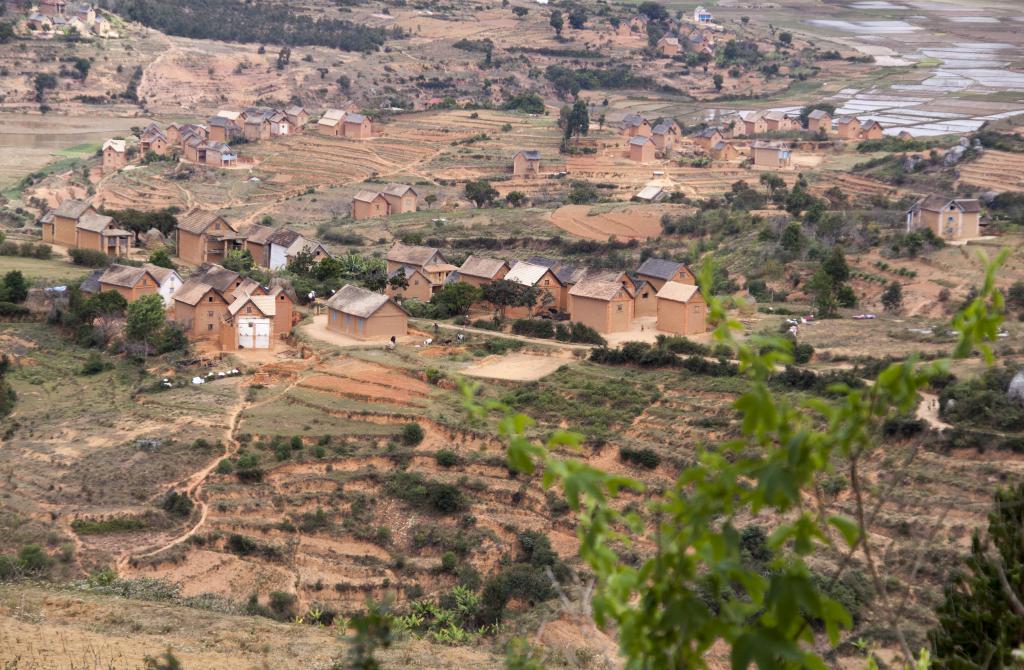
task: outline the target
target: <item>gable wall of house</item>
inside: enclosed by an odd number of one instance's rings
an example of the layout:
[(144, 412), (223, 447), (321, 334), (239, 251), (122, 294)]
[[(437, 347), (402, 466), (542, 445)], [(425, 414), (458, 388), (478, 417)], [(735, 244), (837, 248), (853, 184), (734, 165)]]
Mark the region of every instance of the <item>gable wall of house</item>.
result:
[(99, 251), (106, 253), (108, 251), (103, 246), (103, 238), (99, 233), (78, 229), (75, 246), (79, 248), (88, 249)]
[(128, 303), (132, 303), (144, 295), (159, 294), (159, 287), (153, 279), (146, 273), (134, 287), (116, 286), (100, 282), (101, 291), (115, 291), (122, 295)]
[(228, 304), (215, 290), (210, 289), (195, 306), (188, 305), (180, 301), (175, 301), (174, 310), (174, 319), (186, 332), (190, 338), (201, 340), (219, 338), (219, 325), (228, 312)]
[(77, 232), (76, 228), (77, 220), (60, 216), (54, 214), (54, 224), (55, 234), (54, 241), (59, 244), (70, 247), (76, 246)]
[(700, 293), (696, 293), (687, 303), (657, 298), (657, 316), (656, 327), (660, 331), (681, 335), (692, 335), (706, 332), (706, 305)]
[(368, 203), (363, 201), (353, 200), (352, 211), (352, 218), (357, 220), (371, 218), (388, 216), (388, 203), (383, 197), (379, 197)]
[(206, 261), (205, 246), (206, 248), (206, 238), (205, 234), (196, 234), (179, 229), (177, 231), (177, 254), (180, 259), (190, 264), (198, 265)]
[(637, 290), (634, 299), (634, 313), (635, 317), (655, 316), (657, 312), (657, 303), (656, 294), (657, 290), (650, 283), (646, 283)]

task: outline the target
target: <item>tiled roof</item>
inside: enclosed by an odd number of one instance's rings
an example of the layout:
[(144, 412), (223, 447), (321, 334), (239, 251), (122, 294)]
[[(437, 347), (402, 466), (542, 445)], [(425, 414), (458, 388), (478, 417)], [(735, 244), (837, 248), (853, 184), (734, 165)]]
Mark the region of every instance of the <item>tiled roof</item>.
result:
[(281, 228), (272, 233), (268, 238), (269, 243), (287, 248), (301, 236), (300, 234), (293, 230), (285, 228)]
[(89, 204), (79, 200), (71, 199), (60, 203), (57, 208), (53, 210), (55, 215), (65, 218), (77, 219), (90, 208)]
[(363, 189), (358, 192), (353, 196), (353, 200), (370, 203), (380, 197), (384, 197), (379, 192)]
[(112, 217), (96, 214), (91, 211), (87, 211), (79, 218), (75, 228), (93, 232), (101, 232), (107, 229), (113, 221)]
[(212, 211), (198, 209), (194, 209), (178, 218), (178, 229), (195, 234), (199, 234), (203, 232), (218, 219), (222, 219), (220, 215)]
[(491, 279), (500, 271), (502, 267), (507, 266), (506, 262), (500, 259), (471, 255), (464, 262), (462, 266), (458, 270), (461, 275)]
[(148, 271), (145, 267), (140, 267), (128, 266), (117, 264), (112, 264), (103, 273), (98, 280), (102, 284), (131, 288), (137, 285), (138, 283)]
[(119, 153), (124, 153), (126, 149), (126, 144), (125, 140), (107, 139), (102, 146), (102, 151), (110, 148)]
[(197, 279), (211, 286), (222, 293), (234, 288), (235, 283), (239, 280), (239, 273), (227, 269), (217, 264), (203, 264), (189, 280)]
[(689, 301), (699, 290), (697, 286), (679, 282), (669, 281), (656, 294), (658, 299), (664, 299), (684, 303)]
[(406, 245), (397, 242), (389, 251), (386, 257), (387, 261), (402, 263), (418, 266), (426, 265), (435, 259), (435, 255), (443, 262), (443, 257), (436, 248), (422, 246)]
[(400, 197), (404, 196), (407, 192), (412, 191), (414, 195), (417, 195), (415, 190), (412, 186), (396, 183), (389, 183), (383, 188), (382, 193), (393, 196)]
[(241, 295), (232, 302), (228, 308), (229, 313), (234, 316), (250, 301), (257, 307), (264, 316), (271, 317), (276, 315), (276, 304), (275, 297), (270, 295), (261, 295), (257, 296), (251, 295)]
[(197, 278), (188, 278), (182, 285), (173, 295), (173, 299), (192, 306), (195, 306), (209, 291), (214, 290), (212, 286)]
[(614, 299), (620, 292), (624, 290), (623, 286), (617, 281), (607, 281), (599, 279), (584, 279), (576, 284), (569, 292), (571, 296), (609, 301)]
[(935, 212), (940, 212), (946, 209), (951, 203), (955, 203), (965, 212), (971, 213), (976, 212), (980, 212), (980, 202), (976, 199), (952, 199), (943, 195), (933, 194), (921, 199), (915, 203), (912, 209), (918, 209)]
[(377, 293), (352, 285), (346, 285), (336, 292), (326, 303), (329, 308), (361, 318), (369, 318), (385, 304), (389, 301), (389, 296)]
[(269, 239), (276, 231), (274, 228), (257, 224), (254, 224), (246, 230), (246, 240), (255, 244), (263, 245), (268, 243)]

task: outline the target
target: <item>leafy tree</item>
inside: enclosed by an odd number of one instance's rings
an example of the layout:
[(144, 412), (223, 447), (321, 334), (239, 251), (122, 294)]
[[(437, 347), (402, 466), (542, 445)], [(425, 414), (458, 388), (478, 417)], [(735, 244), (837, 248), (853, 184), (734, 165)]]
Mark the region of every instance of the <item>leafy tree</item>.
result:
[(789, 256), (797, 256), (802, 252), (805, 242), (801, 227), (795, 223), (790, 223), (783, 230), (780, 240), (780, 246)]
[(346, 668), (352, 670), (382, 670), (381, 664), (373, 657), (378, 650), (389, 648), (394, 640), (391, 618), (382, 606), (371, 601), (368, 603), (366, 612), (351, 619), (351, 628), (356, 632), (350, 639), (349, 657)]
[(719, 73), (715, 73), (712, 79), (716, 92), (720, 92), (723, 88), (724, 80), (723, 76)]
[(144, 656), (144, 670), (182, 670), (183, 666), (169, 648), (164, 653), (157, 657)]
[(523, 92), (510, 97), (502, 106), (503, 110), (518, 111), (531, 114), (543, 114), (545, 110), (545, 106), (542, 98), (536, 92)]
[(516, 17), (521, 19), (526, 16), (530, 12), (527, 8), (520, 6), (516, 6), (512, 8), (512, 12)]
[(526, 194), (520, 191), (510, 191), (505, 198), (507, 203), (513, 207), (517, 208), (526, 202)]
[(988, 532), (983, 538), (977, 530), (973, 535), (970, 555), (964, 559), (964, 569), (954, 572), (945, 590), (945, 601), (937, 608), (938, 624), (928, 635), (934, 655), (934, 667), (938, 669), (1009, 668), (1019, 664), (1012, 654), (1024, 638), (1024, 605), (1020, 602), (1024, 588), (1024, 547), (1020, 540), (1024, 533), (1024, 483), (997, 491), (988, 519)]
[(903, 293), (901, 284), (896, 281), (892, 281), (888, 286), (883, 293), (881, 297), (881, 301), (884, 307), (888, 311), (897, 311), (902, 308), (903, 302)]
[(408, 278), (404, 272), (397, 272), (390, 277), (389, 276), (387, 284), (390, 288), (394, 290), (406, 289), (409, 285)]
[(78, 78), (84, 81), (87, 77), (91, 68), (91, 62), (85, 58), (75, 58), (74, 67), (78, 74)]
[(35, 98), (36, 102), (43, 103), (46, 90), (57, 89), (57, 80), (52, 74), (46, 73), (37, 73), (33, 80), (34, 88), (36, 92)]
[[(252, 270), (256, 265), (250, 250), (247, 248), (241, 249), (230, 250), (226, 255), (221, 264), (226, 269), (243, 274)], [(305, 251), (301, 253), (306, 253), (310, 256), (313, 255)], [(300, 275), (305, 273), (298, 272)]]
[(27, 299), (29, 291), (29, 285), (22, 272), (17, 270), (8, 272), (4, 275), (2, 285), (0, 285), (0, 300), (17, 304), (23, 303)]
[(480, 287), (462, 282), (457, 282), (445, 286), (431, 297), (430, 303), (438, 308), (438, 311), (443, 313), (443, 318), (467, 313), (472, 305), (481, 300), (482, 296), (482, 291)]
[(151, 253), (148, 259), (149, 263), (157, 266), (172, 269), (176, 268), (168, 251), (164, 249), (157, 249)]
[(586, 10), (583, 6), (577, 5), (569, 12), (568, 17), (569, 24), (573, 29), (580, 30), (584, 28), (588, 18)]
[(466, 197), (477, 205), (477, 207), (484, 207), (490, 205), (499, 195), (498, 191), (494, 189), (489, 181), (481, 179), (481, 180), (467, 182), (465, 186), (465, 193)]
[(647, 16), (649, 20), (659, 22), (666, 22), (670, 17), (668, 11), (661, 3), (648, 0), (641, 3), (637, 8), (638, 13)]
[(588, 181), (582, 180), (573, 180), (570, 185), (570, 189), (567, 198), (570, 203), (575, 204), (586, 204), (596, 202), (600, 196), (596, 186)]
[(791, 46), (793, 38), (791, 33), (787, 32), (783, 32), (778, 35), (778, 40), (782, 45), (787, 46)]
[(149, 346), (155, 342), (162, 331), (166, 321), (163, 299), (159, 294), (149, 294), (141, 297), (128, 306), (125, 333), (127, 338), (131, 341), (143, 343), (148, 354)]
[(563, 129), (564, 139), (568, 140), (575, 136), (578, 137), (588, 135), (590, 123), (588, 107), (586, 102), (581, 99), (577, 99), (567, 114), (565, 118)]
[[(922, 364), (916, 357), (887, 366), (871, 384), (844, 389), (838, 401), (805, 401), (771, 389), (778, 366), (792, 362), (792, 342), (783, 337), (742, 339), (733, 332), (743, 326), (727, 316), (723, 301), (704, 289), (716, 341), (742, 363), (744, 390), (734, 404), (741, 416), (737, 437), (698, 453), (669, 486), (647, 491), (641, 482), (560, 455), (581, 447), (583, 435), (556, 430), (542, 443), (535, 441), (534, 421), (499, 403), (474, 404), (472, 387), (465, 391), (474, 419), (483, 421), (489, 410), (499, 412), (499, 429), (508, 442), (508, 466), (528, 475), (540, 471), (545, 487), (559, 486), (579, 524), (580, 555), (597, 579), (592, 613), (598, 626), (614, 626), (628, 668), (704, 667), (710, 648), (728, 650), (732, 667), (765, 670), (807, 670), (828, 667), (820, 654), (840, 643), (840, 631), (853, 625), (849, 611), (829, 593), (828, 585), (841, 577), (849, 561), (844, 560), (830, 581), (815, 575), (809, 562), (823, 550), (855, 557), (861, 553), (879, 598), (878, 615), (898, 642), (905, 663), (915, 659), (882, 583), (886, 577), (875, 560), (877, 540), (867, 531), (872, 507), (864, 498), (863, 462), (877, 457), (881, 427), (889, 415), (909, 412), (918, 400), (918, 391), (948, 371), (948, 360)], [(985, 282), (976, 299), (953, 320), (960, 337), (952, 354), (961, 359), (977, 349), (989, 363), (1002, 318), (1002, 297), (995, 288), (996, 272), (1008, 256), (1005, 252), (986, 267)], [(848, 472), (855, 518), (830, 515), (813, 502), (820, 480), (838, 466)], [(1006, 537), (1019, 559), (1013, 562), (1016, 588), (1020, 589), (1023, 503), (999, 506), (1017, 516)], [(642, 493), (658, 523), (651, 524), (617, 500), (624, 491)], [(763, 543), (741, 531), (753, 518), (775, 525)], [(635, 547), (640, 538), (658, 548), (649, 558), (637, 558)], [(1007, 653), (1024, 637), (1020, 627), (1008, 635)], [(971, 636), (973, 625), (954, 612), (951, 623), (965, 622), (964, 635)], [(701, 286), (711, 285), (711, 263), (702, 268)], [(501, 604), (502, 592), (486, 593), (481, 599)]]
[(802, 108), (799, 117), (801, 123), (803, 127), (807, 128), (810, 113), (816, 110), (821, 110), (826, 112), (831, 116), (835, 114), (835, 106), (828, 103), (816, 103)]
[(759, 182), (761, 185), (765, 186), (768, 193), (768, 197), (772, 198), (775, 192), (780, 189), (784, 189), (786, 185), (784, 179), (776, 173), (766, 172), (760, 175)]
[(842, 249), (837, 246), (832, 248), (830, 253), (822, 263), (822, 270), (831, 277), (832, 281), (838, 284), (848, 281), (850, 275), (850, 271)]
[(508, 307), (522, 306), (527, 307), (533, 307), (538, 300), (540, 291), (536, 287), (528, 286), (507, 280), (498, 280), (483, 285), (481, 299), (490, 303), (503, 315)]
[(562, 31), (564, 27), (564, 20), (561, 11), (556, 9), (552, 11), (549, 20), (549, 24), (555, 31), (557, 37), (561, 37)]
[(14, 39), (15, 35), (13, 24), (9, 22), (0, 22), (0, 44), (4, 44)]
[(835, 315), (837, 310), (838, 302), (836, 293), (838, 288), (831, 276), (822, 269), (819, 269), (808, 282), (806, 287), (813, 297), (816, 313), (821, 318), (827, 318)]

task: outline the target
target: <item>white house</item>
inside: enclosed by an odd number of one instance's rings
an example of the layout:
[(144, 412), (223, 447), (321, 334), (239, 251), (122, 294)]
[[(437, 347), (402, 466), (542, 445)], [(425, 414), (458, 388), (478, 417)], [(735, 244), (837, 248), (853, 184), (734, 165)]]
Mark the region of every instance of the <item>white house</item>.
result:
[(714, 19), (712, 14), (702, 6), (697, 6), (694, 11), (693, 20), (697, 23), (712, 23)]
[(181, 287), (183, 280), (175, 270), (147, 263), (142, 266), (155, 278), (158, 283), (159, 287), (158, 293), (163, 299), (165, 307), (170, 308), (173, 304), (172, 295)]

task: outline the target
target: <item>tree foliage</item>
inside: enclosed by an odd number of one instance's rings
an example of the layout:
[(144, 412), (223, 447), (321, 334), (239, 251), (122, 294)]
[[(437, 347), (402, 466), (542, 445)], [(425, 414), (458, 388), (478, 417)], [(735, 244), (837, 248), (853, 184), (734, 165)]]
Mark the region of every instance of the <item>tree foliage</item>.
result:
[(162, 297), (156, 293), (142, 296), (128, 305), (125, 333), (127, 338), (131, 341), (143, 343), (147, 348), (157, 341), (166, 323), (165, 309)]
[[(642, 482), (557, 455), (556, 450), (579, 447), (583, 436), (558, 429), (542, 444), (531, 438), (533, 420), (496, 401), (476, 402), (473, 387), (465, 387), (467, 408), (480, 421), (490, 412), (499, 413), (499, 431), (508, 441), (508, 466), (528, 474), (540, 470), (544, 487), (560, 486), (579, 523), (580, 555), (597, 577), (597, 590), (592, 602), (597, 625), (615, 626), (628, 669), (706, 667), (705, 654), (716, 644), (728, 648), (733, 667), (825, 669), (820, 643), (837, 646), (840, 631), (853, 623), (849, 612), (825, 590), (808, 565), (809, 556), (823, 550), (846, 556), (862, 553), (879, 597), (879, 612), (898, 640), (906, 663), (914, 658), (885, 593), (868, 532), (860, 464), (876, 451), (878, 434), (887, 417), (908, 413), (918, 400), (918, 390), (948, 370), (948, 360), (924, 364), (914, 356), (883, 368), (871, 385), (835, 389), (839, 400), (799, 399), (773, 392), (769, 382), (779, 366), (793, 362), (792, 341), (776, 337), (736, 338), (741, 324), (728, 318), (722, 301), (703, 288), (716, 341), (731, 352), (747, 382), (735, 406), (741, 417), (739, 438), (700, 451), (669, 488), (648, 492), (651, 527), (637, 512), (613, 502), (623, 490), (644, 492)], [(973, 301), (953, 320), (960, 337), (953, 354), (962, 358), (977, 348), (989, 362), (1003, 315), (1003, 300), (995, 285), (995, 273), (1008, 256), (1004, 253), (986, 267), (986, 280)], [(851, 484), (855, 519), (827, 513), (817, 492), (819, 481), (837, 466), (847, 470)], [(751, 518), (775, 523), (759, 568), (746, 560), (741, 522), (748, 526)], [(658, 548), (651, 557), (638, 560), (632, 544), (641, 536)], [(712, 284), (710, 262), (702, 269), (702, 287)], [(825, 640), (816, 640), (816, 630), (823, 630)]]

